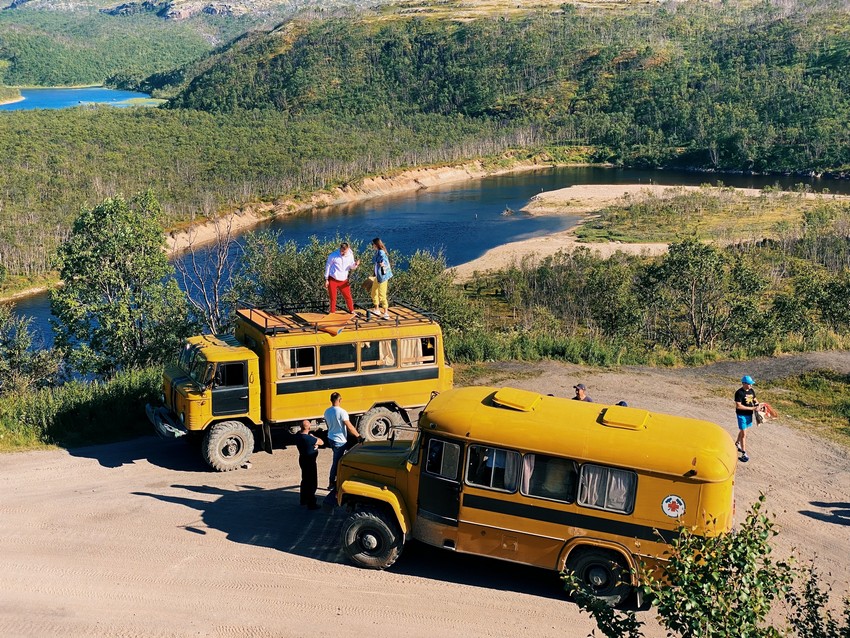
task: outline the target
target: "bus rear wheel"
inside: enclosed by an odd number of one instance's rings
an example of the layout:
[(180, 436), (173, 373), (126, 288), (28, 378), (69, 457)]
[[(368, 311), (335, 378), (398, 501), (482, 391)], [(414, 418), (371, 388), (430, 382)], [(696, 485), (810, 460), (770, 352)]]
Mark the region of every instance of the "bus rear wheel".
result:
[(632, 592), (629, 572), (622, 557), (614, 552), (594, 549), (590, 550), (578, 550), (571, 555), (567, 562), (567, 569), (573, 572), (579, 581), (589, 593), (613, 607), (622, 604)]
[(237, 421), (226, 421), (214, 425), (209, 428), (203, 442), (202, 453), (204, 459), (210, 467), (220, 472), (235, 470), (246, 463), (254, 448), (254, 436), (250, 429), (242, 423)]
[(384, 513), (374, 508), (364, 508), (354, 512), (347, 518), (343, 524), (341, 533), (343, 548), (348, 558), (355, 564), (361, 567), (372, 569), (384, 569), (390, 567), (397, 559), (401, 553), (402, 543), (401, 534), (394, 521), (389, 520)]

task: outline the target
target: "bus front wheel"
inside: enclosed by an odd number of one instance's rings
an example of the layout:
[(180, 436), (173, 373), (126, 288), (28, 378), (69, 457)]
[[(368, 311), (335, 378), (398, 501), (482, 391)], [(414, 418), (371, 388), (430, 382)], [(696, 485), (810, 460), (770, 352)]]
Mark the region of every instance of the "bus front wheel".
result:
[(215, 470), (221, 472), (230, 471), (238, 468), (245, 464), (253, 451), (254, 445), (254, 437), (250, 429), (242, 423), (237, 421), (226, 421), (214, 425), (209, 428), (203, 442), (202, 453), (204, 460)]
[(613, 607), (619, 605), (625, 601), (632, 591), (630, 581), (629, 572), (622, 557), (613, 552), (602, 550), (576, 550), (569, 558), (567, 562), (567, 569), (573, 572), (586, 590), (597, 598), (604, 601)]
[(394, 521), (389, 520), (384, 513), (374, 508), (365, 508), (353, 512), (344, 522), (342, 528), (342, 538), (343, 548), (348, 558), (355, 564), (361, 567), (372, 569), (384, 569), (390, 567), (397, 559), (401, 553), (402, 543), (401, 534)]

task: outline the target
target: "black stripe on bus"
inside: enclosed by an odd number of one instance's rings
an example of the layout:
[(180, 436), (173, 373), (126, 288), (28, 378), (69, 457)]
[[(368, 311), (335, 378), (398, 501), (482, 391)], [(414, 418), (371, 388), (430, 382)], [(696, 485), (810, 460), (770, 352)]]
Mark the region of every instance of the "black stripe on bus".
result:
[(363, 373), (352, 375), (329, 375), (318, 377), (313, 377), (299, 381), (281, 381), (277, 383), (277, 395), (286, 394), (360, 387), (435, 379), (439, 378), (439, 367), (422, 368), (418, 367), (413, 368), (368, 374)]
[(648, 526), (613, 520), (596, 516), (561, 511), (527, 504), (511, 502), (481, 496), (464, 494), (462, 506), (470, 508), (563, 525), (632, 538), (657, 542), (662, 539), (667, 543), (671, 543), (674, 538), (678, 536), (678, 532), (670, 530), (661, 530)]

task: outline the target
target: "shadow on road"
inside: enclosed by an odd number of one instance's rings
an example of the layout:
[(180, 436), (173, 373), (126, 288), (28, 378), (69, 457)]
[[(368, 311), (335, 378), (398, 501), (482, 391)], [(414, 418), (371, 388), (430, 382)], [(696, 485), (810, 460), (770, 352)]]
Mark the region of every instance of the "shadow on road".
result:
[[(347, 513), (339, 507), (330, 514), (323, 510), (309, 511), (299, 505), (298, 485), (294, 485), (273, 489), (261, 489), (246, 484), (232, 490), (209, 486), (171, 485), (186, 492), (183, 496), (138, 492), (134, 494), (185, 506), (198, 511), (204, 524), (208, 527), (224, 532), (231, 541), (270, 548), (296, 555), (339, 564), (348, 564), (339, 543), (340, 527)], [(413, 542), (406, 546), (400, 559), (389, 571), (410, 576), (556, 599), (566, 599), (559, 578), (555, 572), (479, 557), (457, 554)], [(205, 534), (206, 530), (196, 527), (186, 527), (188, 533)], [(318, 495), (321, 500), (324, 494), (321, 490)]]
[(166, 469), (189, 472), (207, 472), (211, 470), (201, 458), (199, 450), (183, 440), (163, 440), (153, 436), (146, 436), (122, 442), (71, 448), (67, 449), (69, 454), (76, 457), (96, 459), (103, 467), (116, 468), (142, 460)]
[(850, 503), (844, 502), (831, 503), (815, 501), (809, 504), (827, 511), (817, 511), (801, 510), (800, 513), (804, 515), (817, 520), (844, 526), (850, 526)]
[[(68, 448), (68, 453), (76, 457), (96, 459), (103, 467), (116, 468), (142, 460), (144, 460), (156, 466), (171, 470), (185, 472), (210, 472), (214, 471), (202, 459), (199, 439), (190, 440), (186, 437), (164, 440), (156, 436), (145, 436), (121, 442), (72, 448)], [(273, 447), (275, 451), (284, 450), (291, 441), (286, 434), (275, 432), (273, 439)], [(263, 452), (255, 450), (255, 455)]]

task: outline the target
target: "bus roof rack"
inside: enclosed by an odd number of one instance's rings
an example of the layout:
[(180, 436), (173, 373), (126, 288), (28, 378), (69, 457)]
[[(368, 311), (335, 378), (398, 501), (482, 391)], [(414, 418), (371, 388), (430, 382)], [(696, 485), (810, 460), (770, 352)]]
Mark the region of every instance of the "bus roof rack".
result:
[[(308, 300), (310, 301), (285, 302), (278, 308), (262, 307), (239, 301), (236, 313), (267, 335), (272, 335), (299, 332), (318, 332), (320, 328), (319, 316), (324, 317), (327, 313), (327, 300)], [(355, 303), (355, 317), (347, 328), (358, 330), (365, 330), (423, 323), (437, 323), (437, 318), (435, 314), (424, 310), (404, 302), (397, 302), (388, 309), (390, 320), (373, 318), (370, 322), (367, 309)]]

